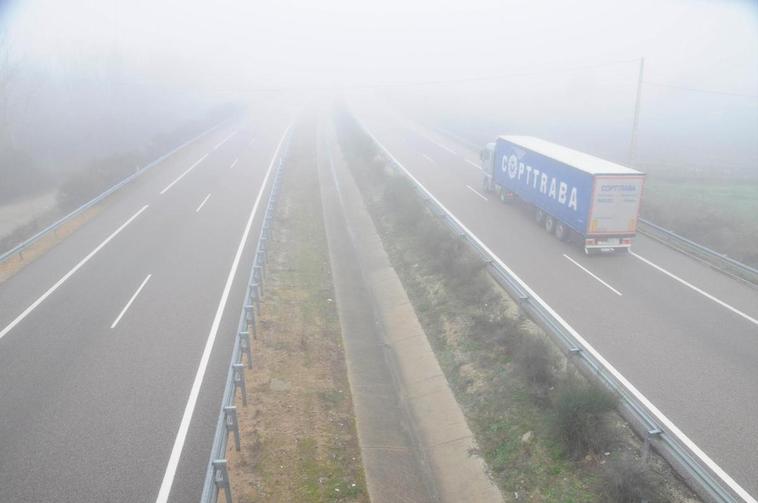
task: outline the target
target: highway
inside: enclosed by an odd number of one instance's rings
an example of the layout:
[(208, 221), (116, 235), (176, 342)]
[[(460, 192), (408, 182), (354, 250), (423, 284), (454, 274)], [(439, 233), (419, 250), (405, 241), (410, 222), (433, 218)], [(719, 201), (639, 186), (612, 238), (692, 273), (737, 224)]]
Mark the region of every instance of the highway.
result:
[(245, 286), (267, 193), (264, 182), (286, 128), (284, 113), (279, 119), (250, 117), (229, 123), (190, 144), (111, 197), (91, 221), (0, 286), (0, 502), (161, 501), (184, 502), (198, 500), (208, 461)]
[(467, 143), (428, 129), (373, 103), (355, 102), (353, 111), (366, 127), (424, 186), (613, 365), (724, 470), (752, 495), (758, 495), (758, 324), (758, 289), (740, 283), (651, 239), (639, 235), (629, 256), (587, 257), (580, 248), (559, 241), (536, 225), (527, 213), (516, 206), (507, 206), (480, 190), (482, 179), (477, 150)]

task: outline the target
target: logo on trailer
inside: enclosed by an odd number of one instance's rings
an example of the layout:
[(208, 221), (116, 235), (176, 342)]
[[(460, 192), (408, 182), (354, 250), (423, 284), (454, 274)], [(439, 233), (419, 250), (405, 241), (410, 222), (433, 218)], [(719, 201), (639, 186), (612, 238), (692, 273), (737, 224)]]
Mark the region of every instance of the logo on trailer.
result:
[[(503, 156), (501, 163), (501, 171), (513, 180), (521, 181), (529, 188), (545, 195), (563, 205), (567, 206), (575, 211), (578, 211), (578, 191), (575, 186), (571, 186), (551, 175), (545, 173), (521, 161), (525, 157), (526, 151), (514, 148), (515, 153), (508, 156)], [(609, 186), (609, 190), (630, 190), (625, 186)]]

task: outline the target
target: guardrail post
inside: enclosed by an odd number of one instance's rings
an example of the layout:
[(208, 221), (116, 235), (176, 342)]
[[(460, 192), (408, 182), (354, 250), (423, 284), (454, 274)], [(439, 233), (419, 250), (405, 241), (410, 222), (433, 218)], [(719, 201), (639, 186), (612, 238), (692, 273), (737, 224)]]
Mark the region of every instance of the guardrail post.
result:
[(251, 290), (251, 297), (254, 302), (256, 313), (260, 315), (260, 286), (258, 282), (254, 281), (250, 284)]
[(213, 479), (217, 490), (223, 489), (225, 494), (225, 499), (227, 503), (232, 503), (232, 499), (227, 466), (227, 459), (219, 459), (212, 462), (213, 468)]
[(228, 435), (230, 431), (234, 433), (235, 443), (235, 447), (236, 451), (240, 451), (241, 448), (239, 424), (237, 418), (237, 411), (236, 407), (232, 405), (233, 406), (225, 406), (223, 409), (225, 416), (225, 424)]
[(643, 450), (642, 454), (642, 458), (644, 462), (648, 462), (650, 457), (650, 439), (658, 436), (662, 434), (662, 430), (657, 428), (653, 428), (655, 429), (648, 430), (647, 434), (644, 440)]
[(240, 363), (232, 364), (233, 370), (233, 379), (234, 383), (235, 391), (239, 388), (241, 392), (243, 402), (243, 406), (247, 406), (247, 398), (245, 382), (244, 365)]
[(258, 286), (258, 295), (262, 297), (263, 295), (263, 271), (262, 273), (263, 267), (260, 265), (255, 265), (253, 269), (253, 277), (255, 282)]
[(257, 336), (257, 329), (254, 309), (253, 308), (254, 306), (250, 304), (246, 304), (244, 307), (245, 311), (246, 320), (248, 323), (248, 325), (252, 327), (253, 337)]
[(247, 355), (248, 369), (252, 369), (252, 359), (251, 344), (249, 335), (250, 334), (246, 331), (239, 333), (240, 357), (240, 363), (242, 363), (242, 354)]

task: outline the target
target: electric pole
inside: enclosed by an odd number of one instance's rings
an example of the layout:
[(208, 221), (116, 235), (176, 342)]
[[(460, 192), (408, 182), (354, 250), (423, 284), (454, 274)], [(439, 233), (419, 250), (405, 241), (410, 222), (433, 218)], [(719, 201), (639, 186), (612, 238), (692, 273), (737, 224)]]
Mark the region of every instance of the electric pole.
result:
[(638, 130), (640, 111), (644, 66), (644, 57), (640, 57), (640, 62), (635, 104), (634, 117), (629, 153), (629, 163), (631, 167), (636, 163)]

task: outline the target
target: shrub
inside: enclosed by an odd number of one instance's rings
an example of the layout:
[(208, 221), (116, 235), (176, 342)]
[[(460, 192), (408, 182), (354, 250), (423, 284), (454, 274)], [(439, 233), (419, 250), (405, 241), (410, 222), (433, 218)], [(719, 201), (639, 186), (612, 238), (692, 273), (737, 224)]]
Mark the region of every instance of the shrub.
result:
[(553, 383), (554, 379), (555, 356), (552, 349), (548, 343), (543, 339), (534, 335), (524, 334), (519, 341), (515, 356), (514, 361), (518, 366), (522, 374), (530, 384), (546, 387)]
[(590, 452), (598, 452), (604, 450), (610, 443), (612, 439), (612, 431), (608, 421), (608, 413), (615, 408), (617, 399), (611, 392), (599, 385), (594, 383), (584, 384), (572, 379), (560, 387), (555, 398), (556, 430), (564, 445), (567, 456), (572, 459), (578, 459)]
[(645, 464), (628, 456), (619, 458), (609, 461), (604, 469), (602, 482), (604, 491), (609, 501), (620, 503), (637, 503), (644, 501), (651, 503), (667, 503), (670, 499), (664, 483), (662, 477)]

